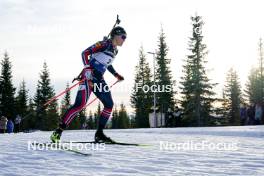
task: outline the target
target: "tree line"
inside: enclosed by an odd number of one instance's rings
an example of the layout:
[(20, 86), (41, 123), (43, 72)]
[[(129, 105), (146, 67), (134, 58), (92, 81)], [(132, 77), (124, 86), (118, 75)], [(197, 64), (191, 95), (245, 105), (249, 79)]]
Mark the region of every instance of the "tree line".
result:
[[(259, 103), (263, 106), (264, 89), (263, 76), (264, 72), (263, 67), (263, 44), (261, 38), (259, 42), (259, 64), (252, 69), (248, 77), (248, 81), (245, 86), (245, 90), (242, 90), (239, 77), (235, 69), (231, 67), (226, 74), (226, 79), (221, 97), (217, 97), (214, 88), (219, 83), (214, 83), (209, 78), (207, 71), (208, 69), (206, 63), (208, 62), (207, 57), (208, 53), (207, 46), (203, 40), (204, 36), (202, 31), (204, 24), (202, 17), (198, 15), (191, 16), (192, 32), (189, 38), (186, 58), (183, 58), (184, 62), (182, 69), (183, 74), (179, 81), (179, 92), (175, 92), (173, 88), (169, 93), (165, 91), (161, 92), (157, 91), (157, 100), (158, 111), (165, 114), (169, 108), (173, 110), (177, 107), (181, 107), (183, 112), (182, 122), (181, 126), (204, 126), (227, 125), (240, 125), (240, 108), (241, 104), (255, 104)], [(170, 64), (171, 60), (167, 55), (169, 50), (167, 45), (164, 31), (162, 28), (158, 40), (157, 49), (155, 55), (156, 71), (154, 80), (150, 70), (149, 64), (146, 60), (146, 55), (142, 46), (139, 48), (139, 61), (136, 68), (133, 91), (131, 95), (131, 104), (135, 111), (135, 117), (136, 127), (149, 127), (148, 119), (150, 112), (153, 112), (153, 92), (148, 92), (136, 89), (137, 84), (144, 85), (170, 85), (175, 88), (175, 80), (172, 79)]]
[[(192, 32), (189, 38), (186, 58), (183, 58), (184, 62), (182, 69), (183, 74), (177, 84), (173, 77), (170, 66), (171, 60), (168, 56), (169, 48), (166, 42), (166, 35), (162, 28), (158, 38), (155, 53), (155, 74), (151, 70), (150, 65), (147, 61), (145, 52), (142, 45), (139, 49), (138, 62), (135, 68), (135, 75), (133, 88), (130, 97), (130, 102), (134, 112), (134, 116), (129, 116), (123, 103), (114, 109), (111, 122), (108, 124), (108, 128), (145, 128), (149, 127), (149, 113), (153, 112), (154, 96), (152, 91), (145, 91), (142, 86), (154, 87), (156, 90), (156, 110), (163, 113), (167, 112), (169, 108), (174, 110), (176, 106), (182, 108), (183, 112), (182, 126), (205, 126), (226, 125), (240, 125), (240, 114), (239, 110), (241, 104), (253, 104), (258, 103), (263, 104), (264, 91), (263, 64), (263, 43), (261, 38), (258, 45), (259, 49), (259, 64), (252, 68), (245, 86), (245, 90), (242, 90), (238, 75), (235, 69), (231, 67), (226, 74), (226, 80), (223, 88), (221, 97), (216, 97), (216, 93), (214, 89), (217, 83), (213, 83), (209, 78), (207, 71), (207, 57), (208, 53), (207, 46), (204, 42), (203, 28), (204, 22), (201, 16), (197, 15), (191, 17), (191, 26)], [(55, 95), (55, 90), (51, 84), (50, 75), (48, 68), (47, 63), (43, 63), (43, 68), (40, 75), (34, 97), (29, 97), (26, 87), (26, 82), (23, 80), (17, 90), (12, 82), (12, 65), (9, 57), (6, 52), (1, 62), (0, 93), (0, 114), (8, 117), (14, 119), (17, 114), (21, 115), (23, 119), (23, 129), (30, 129), (53, 130), (57, 125), (62, 115), (71, 104), (70, 95), (67, 91), (60, 103), (56, 100), (43, 108), (45, 103)], [(86, 108), (76, 117), (68, 129), (92, 128), (96, 128), (98, 118), (101, 111), (101, 106), (99, 103), (96, 112), (90, 112), (87, 115)], [(180, 92), (176, 92), (176, 86), (179, 87)], [(69, 88), (68, 82), (65, 89)], [(166, 90), (169, 86), (169, 91)]]

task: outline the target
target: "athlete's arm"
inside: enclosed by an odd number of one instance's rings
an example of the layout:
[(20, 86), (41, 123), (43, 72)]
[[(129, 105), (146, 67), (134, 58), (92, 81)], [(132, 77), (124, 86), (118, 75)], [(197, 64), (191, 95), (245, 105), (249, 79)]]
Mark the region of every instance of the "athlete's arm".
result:
[(117, 73), (112, 65), (109, 65), (107, 68), (107, 69), (111, 74), (115, 76)]
[(112, 65), (109, 65), (107, 68), (110, 73), (111, 73), (120, 81), (124, 80), (124, 77), (117, 73), (113, 67)]
[(100, 52), (106, 49), (107, 47), (107, 42), (105, 41), (100, 41), (84, 50), (82, 53), (82, 57), (83, 63), (84, 65), (88, 65), (88, 56), (94, 53)]

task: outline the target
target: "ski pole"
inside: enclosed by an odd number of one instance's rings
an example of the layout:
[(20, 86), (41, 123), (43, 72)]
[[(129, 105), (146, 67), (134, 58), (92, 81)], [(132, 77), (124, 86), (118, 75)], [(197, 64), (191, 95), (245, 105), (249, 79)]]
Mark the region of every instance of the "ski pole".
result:
[[(49, 104), (56, 99), (72, 89), (83, 82), (85, 79), (83, 79), (81, 80), (75, 84), (65, 90), (57, 95), (48, 100), (42, 107), (38, 107), (36, 110), (36, 112), (41, 111), (39, 110), (43, 109)], [(24, 118), (20, 119), (23, 120), (30, 116), (33, 112), (28, 113)]]
[(44, 104), (43, 107), (47, 106), (49, 104), (53, 101), (67, 92), (68, 92), (73, 88), (83, 82), (85, 79), (83, 79), (81, 80), (75, 84), (65, 90), (59, 94), (53, 97)]
[[(88, 103), (83, 109), (84, 109), (90, 105), (99, 98), (95, 97), (92, 101), (91, 99), (91, 102)], [(111, 88), (117, 83), (121, 81), (118, 80), (117, 81), (113, 83), (110, 87)]]

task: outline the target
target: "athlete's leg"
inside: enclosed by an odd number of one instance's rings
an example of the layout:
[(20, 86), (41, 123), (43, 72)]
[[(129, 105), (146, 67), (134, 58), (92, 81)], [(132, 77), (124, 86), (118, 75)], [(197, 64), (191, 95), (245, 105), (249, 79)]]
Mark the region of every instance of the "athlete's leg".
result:
[(96, 89), (98, 88), (93, 89), (94, 94), (98, 97), (99, 100), (103, 103), (104, 107), (100, 115), (98, 123), (98, 130), (103, 130), (105, 127), (109, 118), (110, 117), (112, 112), (113, 106), (114, 105), (110, 90), (108, 89), (110, 88), (106, 88), (106, 86), (108, 87), (104, 80), (103, 80), (98, 83), (99, 82), (94, 83), (98, 85), (101, 84), (99, 87), (103, 88), (101, 89)]
[(86, 104), (89, 98), (91, 91), (90, 87), (89, 86), (87, 81), (84, 82), (84, 83), (79, 86), (79, 91), (78, 89), (77, 95), (75, 101), (75, 103), (67, 110), (62, 119), (63, 124), (67, 125), (65, 126), (69, 126), (69, 125), (76, 116), (83, 108)]
[(88, 85), (89, 80), (85, 80), (81, 85), (80, 83), (79, 89), (77, 93), (76, 99), (74, 105), (69, 108), (63, 116), (62, 119), (61, 123), (60, 123), (58, 128), (54, 131), (50, 138), (54, 142), (58, 142), (64, 129), (66, 129), (74, 118), (76, 117), (77, 113), (79, 113), (83, 108), (86, 104), (88, 100), (91, 93), (91, 88), (89, 84)]

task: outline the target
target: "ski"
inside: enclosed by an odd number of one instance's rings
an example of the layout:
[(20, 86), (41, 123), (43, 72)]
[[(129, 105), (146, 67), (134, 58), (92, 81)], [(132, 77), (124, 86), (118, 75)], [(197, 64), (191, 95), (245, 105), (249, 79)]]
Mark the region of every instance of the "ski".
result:
[(32, 143), (32, 145), (36, 145), (37, 147), (37, 145), (49, 147), (57, 147), (55, 148), (62, 150), (60, 151), (65, 151), (81, 155), (86, 156), (90, 156), (93, 154), (83, 152), (77, 149), (72, 149), (67, 147), (63, 147), (62, 144), (64, 143), (54, 143), (49, 142), (45, 143)]
[(95, 144), (99, 144), (114, 145), (118, 145), (133, 146), (152, 146), (148, 144), (129, 143), (119, 142), (104, 142), (88, 141), (65, 141), (61, 143), (75, 143), (88, 144), (86, 143)]

